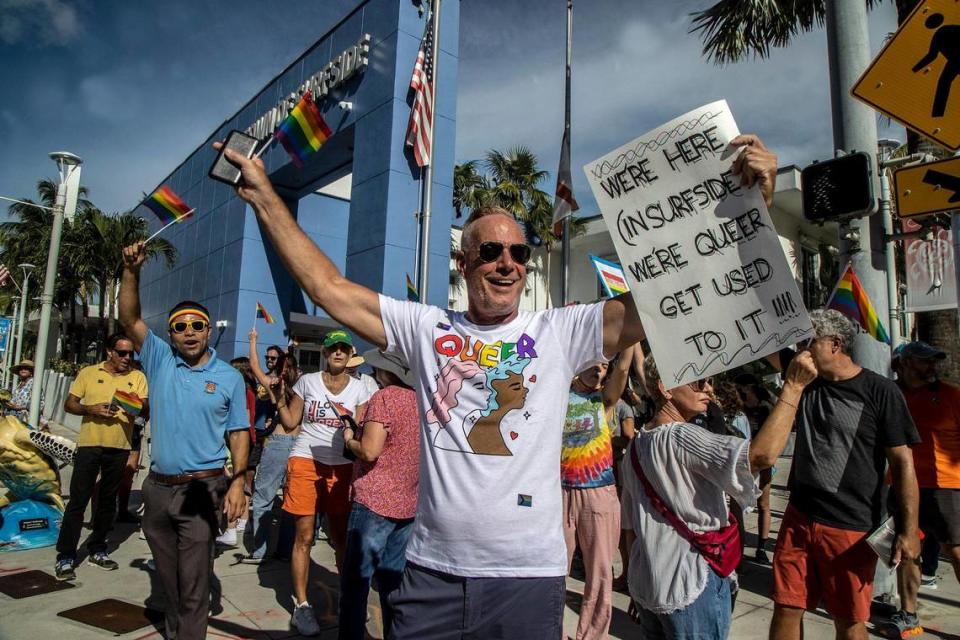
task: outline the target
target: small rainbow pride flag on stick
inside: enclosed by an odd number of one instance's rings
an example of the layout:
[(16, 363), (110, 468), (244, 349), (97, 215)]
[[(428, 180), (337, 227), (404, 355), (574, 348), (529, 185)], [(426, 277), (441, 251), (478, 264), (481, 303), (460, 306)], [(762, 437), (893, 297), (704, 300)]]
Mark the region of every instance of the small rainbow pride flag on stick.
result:
[(827, 302), (826, 308), (838, 311), (859, 323), (868, 334), (878, 341), (890, 344), (890, 339), (861, 283), (850, 264), (847, 265), (836, 287)]
[(256, 318), (264, 320), (266, 324), (273, 324), (274, 320), (270, 313), (266, 310), (264, 306), (258, 301), (256, 307)]
[(412, 280), (408, 274), (406, 274), (406, 278), (407, 298), (408, 301), (418, 302), (420, 301), (419, 294)]
[(307, 158), (318, 150), (333, 133), (324, 120), (312, 98), (311, 92), (307, 91), (302, 96), (300, 100), (274, 132), (274, 136), (279, 140), (297, 167), (302, 167)]
[(605, 260), (596, 256), (590, 255), (591, 262), (592, 261), (608, 297), (614, 297), (629, 291), (626, 281), (625, 274), (621, 266), (608, 260)]
[(167, 186), (162, 186), (149, 197), (144, 203), (148, 208), (156, 214), (162, 224), (167, 225), (171, 223), (179, 222), (192, 216), (195, 210), (191, 208)]
[(143, 401), (135, 392), (126, 392), (118, 389), (115, 393), (111, 403), (117, 406), (131, 416), (139, 416), (143, 409)]

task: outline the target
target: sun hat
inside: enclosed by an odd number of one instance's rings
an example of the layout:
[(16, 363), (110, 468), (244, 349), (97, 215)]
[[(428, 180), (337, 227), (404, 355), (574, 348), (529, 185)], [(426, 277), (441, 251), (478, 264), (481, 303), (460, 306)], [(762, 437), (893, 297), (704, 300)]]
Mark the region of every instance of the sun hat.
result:
[(395, 375), (405, 384), (411, 387), (415, 387), (415, 380), (413, 374), (404, 358), (397, 354), (391, 353), (387, 353), (375, 348), (365, 352), (363, 356), (367, 364), (376, 369), (381, 369), (389, 372)]
[(18, 364), (11, 368), (11, 372), (15, 374), (19, 373), (20, 370), (26, 368), (33, 370), (36, 368), (33, 361), (28, 359), (24, 359)]

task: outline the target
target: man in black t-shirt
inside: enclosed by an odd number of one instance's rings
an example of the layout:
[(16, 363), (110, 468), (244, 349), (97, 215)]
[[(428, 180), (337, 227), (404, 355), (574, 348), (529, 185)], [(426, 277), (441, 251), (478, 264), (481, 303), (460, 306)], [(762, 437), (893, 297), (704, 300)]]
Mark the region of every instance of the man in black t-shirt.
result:
[(816, 608), (822, 598), (827, 611), (833, 615), (838, 638), (865, 638), (877, 557), (864, 541), (869, 532), (880, 525), (884, 514), (881, 496), (886, 462), (890, 463), (895, 499), (896, 538), (891, 562), (917, 562), (920, 546), (917, 525), (918, 491), (910, 446), (920, 439), (903, 397), (895, 383), (854, 363), (848, 350), (855, 333), (853, 324), (836, 310), (818, 310), (810, 314), (816, 336), (802, 346), (812, 355), (820, 376), (805, 389), (796, 418), (797, 440), (790, 482), (790, 501), (782, 523), (774, 558), (774, 615), (771, 625), (771, 637), (799, 637), (804, 610)]

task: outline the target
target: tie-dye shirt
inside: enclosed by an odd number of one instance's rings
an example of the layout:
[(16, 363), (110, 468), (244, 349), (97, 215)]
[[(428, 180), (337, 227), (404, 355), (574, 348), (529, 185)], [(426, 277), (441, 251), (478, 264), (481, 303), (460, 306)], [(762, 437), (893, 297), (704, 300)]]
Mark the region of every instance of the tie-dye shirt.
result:
[(605, 415), (604, 405), (598, 392), (583, 394), (571, 389), (564, 427), (561, 457), (561, 473), (562, 487), (570, 489), (579, 489), (603, 487), (614, 484), (613, 461), (611, 434)]

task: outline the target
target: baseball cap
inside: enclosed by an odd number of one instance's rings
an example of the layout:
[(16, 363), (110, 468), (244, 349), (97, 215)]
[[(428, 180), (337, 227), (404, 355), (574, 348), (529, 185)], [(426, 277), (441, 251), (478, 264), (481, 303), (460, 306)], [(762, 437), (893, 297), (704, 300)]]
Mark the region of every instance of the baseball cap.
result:
[(352, 347), (353, 343), (352, 336), (347, 331), (340, 329), (339, 329), (328, 332), (323, 340), (322, 345), (324, 347), (331, 347), (336, 344), (345, 344)]
[(946, 358), (946, 353), (923, 341), (916, 341), (905, 344), (900, 352), (900, 357), (910, 357), (920, 359), (931, 359), (942, 360)]

